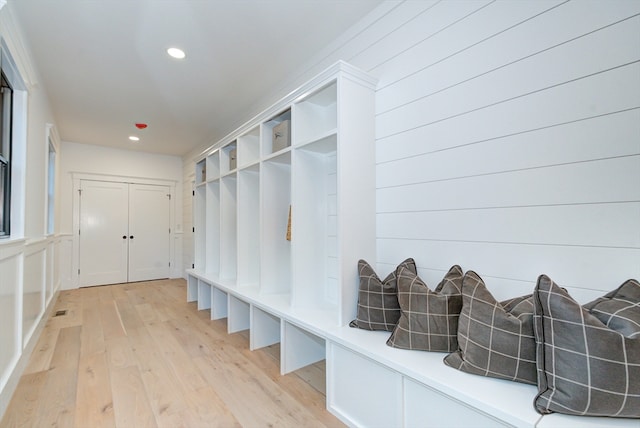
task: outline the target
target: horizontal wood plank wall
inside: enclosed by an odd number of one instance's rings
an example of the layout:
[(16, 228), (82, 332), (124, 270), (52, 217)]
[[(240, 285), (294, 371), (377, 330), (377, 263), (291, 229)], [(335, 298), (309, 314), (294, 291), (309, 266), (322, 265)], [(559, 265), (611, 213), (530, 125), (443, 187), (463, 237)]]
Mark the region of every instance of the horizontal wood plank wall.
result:
[(308, 75), (341, 58), (374, 74), (380, 79), (376, 99), (377, 206), (378, 270), (384, 276), (406, 257), (415, 257), (422, 278), (434, 286), (453, 263), (478, 272), (499, 299), (531, 292), (538, 275), (544, 273), (570, 290), (582, 303), (612, 289), (630, 277), (640, 278), (640, 2), (631, 0), (569, 1), (551, 0), (461, 1), (409, 1), (388, 3), (306, 65)]

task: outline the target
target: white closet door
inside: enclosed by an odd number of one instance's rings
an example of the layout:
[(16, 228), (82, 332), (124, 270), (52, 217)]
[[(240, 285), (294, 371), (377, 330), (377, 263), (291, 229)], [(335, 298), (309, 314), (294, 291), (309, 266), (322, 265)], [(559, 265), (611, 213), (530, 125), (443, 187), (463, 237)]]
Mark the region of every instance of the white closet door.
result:
[(129, 184), (129, 281), (142, 281), (169, 277), (170, 245), (170, 190), (168, 186), (133, 184)]
[(79, 277), (80, 286), (87, 286), (127, 282), (128, 258), (128, 184), (122, 183), (82, 180), (80, 186), (81, 190), (80, 199), (80, 228), (79, 243), (80, 257), (79, 264), (80, 268)]

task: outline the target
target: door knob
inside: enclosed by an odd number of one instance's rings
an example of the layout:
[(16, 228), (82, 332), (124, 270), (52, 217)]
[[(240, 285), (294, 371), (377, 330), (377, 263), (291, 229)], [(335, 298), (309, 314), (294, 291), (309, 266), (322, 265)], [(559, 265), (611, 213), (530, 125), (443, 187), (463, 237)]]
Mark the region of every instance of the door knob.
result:
[(130, 239), (134, 239), (134, 236), (132, 235), (131, 234)]
[(121, 237), (124, 239), (127, 239), (126, 235)]

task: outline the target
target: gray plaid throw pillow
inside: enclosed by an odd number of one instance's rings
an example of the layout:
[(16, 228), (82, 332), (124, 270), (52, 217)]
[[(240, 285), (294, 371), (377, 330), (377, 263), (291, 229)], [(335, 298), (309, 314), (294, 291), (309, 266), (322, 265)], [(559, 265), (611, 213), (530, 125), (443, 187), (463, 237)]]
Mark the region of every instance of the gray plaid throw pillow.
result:
[[(359, 275), (360, 279), (357, 312), (357, 317), (349, 325), (353, 327), (369, 330), (381, 330), (392, 331), (396, 325), (400, 316), (400, 309), (398, 301), (397, 292), (396, 270), (392, 271), (382, 282), (378, 277), (372, 267), (363, 259), (358, 262)], [(406, 269), (411, 272), (416, 272), (415, 262), (412, 258), (408, 258), (398, 266)]]
[(469, 270), (464, 276), (462, 290), (462, 308), (458, 324), (458, 350), (444, 357), (445, 364), (468, 373), (511, 380), (531, 384), (536, 384), (535, 342), (533, 332), (533, 306), (532, 295), (523, 296), (501, 302), (496, 301), (478, 274)]
[(401, 310), (400, 318), (392, 334), (386, 344), (397, 348), (441, 352), (450, 352), (457, 348), (457, 331), (458, 319), (462, 303), (461, 292), (463, 272), (459, 265), (454, 265), (448, 272), (435, 290), (431, 291), (416, 273), (402, 267), (397, 269), (398, 291), (398, 298)]
[(537, 347), (538, 387), (539, 391), (534, 402), (536, 410), (543, 415), (554, 412), (576, 415), (640, 418), (640, 284), (635, 280), (628, 280), (617, 289), (583, 307), (570, 297), (568, 293), (545, 275), (540, 275), (534, 294), (534, 328)]

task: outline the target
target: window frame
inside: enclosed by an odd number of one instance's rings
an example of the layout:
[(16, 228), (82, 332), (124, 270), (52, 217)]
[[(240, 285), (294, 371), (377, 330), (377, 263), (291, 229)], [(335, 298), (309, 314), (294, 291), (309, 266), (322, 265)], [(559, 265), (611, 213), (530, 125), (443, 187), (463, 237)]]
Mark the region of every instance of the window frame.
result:
[(12, 166), (13, 138), (13, 121), (14, 91), (13, 87), (0, 62), (0, 79), (1, 83), (0, 96), (0, 238), (5, 238), (11, 236)]
[(24, 239), (26, 222), (26, 184), (27, 179), (26, 172), (28, 120), (29, 89), (33, 80), (29, 68), (19, 68), (9, 48), (10, 44), (4, 37), (0, 36), (0, 67), (13, 91), (11, 111), (11, 143), (10, 164), (11, 168), (9, 176), (10, 182), (8, 186), (10, 190), (9, 201), (10, 207), (8, 211), (10, 226), (8, 233), (0, 236), (0, 246)]

